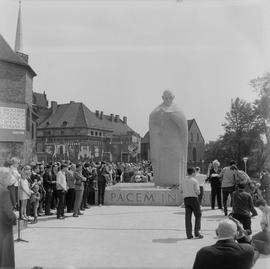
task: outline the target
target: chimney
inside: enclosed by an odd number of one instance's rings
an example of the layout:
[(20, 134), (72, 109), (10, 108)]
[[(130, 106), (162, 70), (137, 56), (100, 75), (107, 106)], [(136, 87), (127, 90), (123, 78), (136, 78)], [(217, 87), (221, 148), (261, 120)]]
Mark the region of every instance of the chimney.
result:
[(100, 111), (100, 118), (102, 121), (103, 117), (103, 111)]
[(127, 124), (127, 117), (125, 116), (124, 115), (123, 120), (124, 124)]
[(51, 101), (51, 112), (54, 113), (56, 111), (57, 107), (57, 102), (55, 101)]
[(110, 114), (110, 121), (113, 121), (114, 115), (115, 114)]
[(97, 110), (95, 111), (96, 117), (99, 117), (99, 110)]
[(115, 122), (118, 122), (119, 120), (119, 115), (115, 115)]

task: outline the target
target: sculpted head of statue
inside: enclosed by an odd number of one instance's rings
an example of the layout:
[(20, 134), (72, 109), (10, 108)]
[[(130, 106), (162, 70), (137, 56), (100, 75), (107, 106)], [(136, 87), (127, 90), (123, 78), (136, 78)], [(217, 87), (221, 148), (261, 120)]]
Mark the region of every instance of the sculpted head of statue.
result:
[(174, 95), (172, 92), (173, 91), (167, 90), (166, 89), (163, 93), (162, 97), (163, 101), (163, 104), (166, 106), (170, 106), (172, 103), (175, 96)]

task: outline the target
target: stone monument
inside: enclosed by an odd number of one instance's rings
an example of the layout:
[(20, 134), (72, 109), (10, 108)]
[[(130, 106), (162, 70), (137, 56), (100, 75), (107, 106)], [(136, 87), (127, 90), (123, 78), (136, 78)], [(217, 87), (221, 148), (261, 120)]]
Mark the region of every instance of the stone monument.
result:
[(173, 102), (174, 98), (174, 94), (171, 91), (165, 90), (162, 95), (163, 103), (161, 104), (151, 112), (149, 119), (150, 143), (150, 148), (151, 160), (153, 167), (155, 186), (168, 187), (176, 185), (180, 185), (182, 180), (186, 176), (187, 162), (188, 136), (188, 129), (186, 117), (180, 108)]

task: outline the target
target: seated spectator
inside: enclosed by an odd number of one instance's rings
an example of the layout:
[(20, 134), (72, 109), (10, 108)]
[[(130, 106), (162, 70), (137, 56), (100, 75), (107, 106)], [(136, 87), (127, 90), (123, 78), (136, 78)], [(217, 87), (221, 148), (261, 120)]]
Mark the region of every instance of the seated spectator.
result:
[(223, 269), (227, 268), (248, 269), (252, 267), (256, 261), (259, 256), (258, 252), (254, 249), (244, 232), (243, 228), (237, 220), (225, 219), (220, 222), (216, 230), (216, 233), (218, 237), (218, 241), (214, 245), (208, 246), (202, 248), (198, 251), (193, 265), (193, 269)]
[(263, 254), (270, 254), (270, 208), (267, 204), (265, 200), (262, 199), (257, 201), (255, 205), (263, 212), (262, 216), (261, 223), (260, 221), (262, 231), (256, 234), (252, 237), (254, 245), (259, 252)]

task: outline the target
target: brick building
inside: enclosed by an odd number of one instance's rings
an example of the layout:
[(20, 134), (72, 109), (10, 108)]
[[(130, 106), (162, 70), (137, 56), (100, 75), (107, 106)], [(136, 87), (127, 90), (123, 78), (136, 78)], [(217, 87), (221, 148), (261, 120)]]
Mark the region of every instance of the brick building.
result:
[[(198, 166), (203, 167), (204, 157), (205, 146), (205, 142), (197, 123), (195, 119), (191, 119), (193, 120), (188, 120), (188, 158), (187, 156), (188, 165), (194, 166)], [(141, 146), (141, 159), (146, 160), (150, 159), (150, 145), (149, 130), (142, 139)]]
[(1, 165), (12, 156), (18, 156), (25, 162), (31, 161), (35, 150), (35, 133), (37, 116), (32, 109), (32, 96), (33, 78), (37, 75), (35, 73), (28, 63), (28, 56), (18, 51), (16, 52), (11, 48), (1, 34), (0, 37), (0, 161)]
[(127, 125), (127, 118), (120, 119), (119, 115), (110, 114), (106, 115), (101, 111), (92, 112), (81, 102), (72, 102), (65, 104), (58, 104), (53, 100), (49, 109), (48, 102), (45, 94), (34, 93), (34, 108), (36, 112), (40, 117), (39, 119), (40, 123), (37, 129), (37, 154), (39, 160), (51, 161), (70, 160), (74, 162), (81, 160), (88, 160), (92, 159), (95, 161), (103, 160), (112, 161), (133, 161), (138, 160), (140, 154), (133, 153), (133, 146), (140, 144), (140, 136)]

